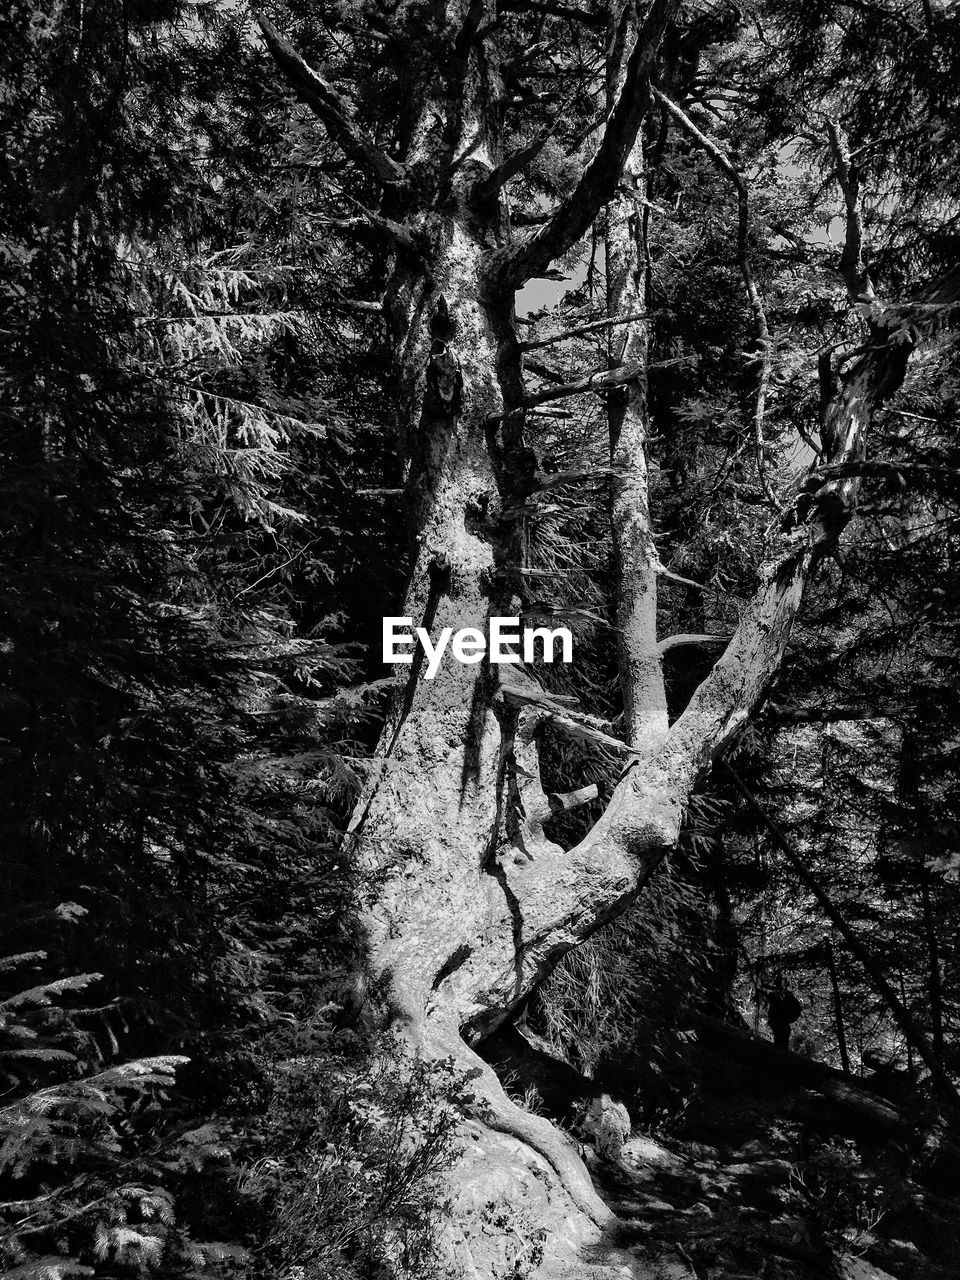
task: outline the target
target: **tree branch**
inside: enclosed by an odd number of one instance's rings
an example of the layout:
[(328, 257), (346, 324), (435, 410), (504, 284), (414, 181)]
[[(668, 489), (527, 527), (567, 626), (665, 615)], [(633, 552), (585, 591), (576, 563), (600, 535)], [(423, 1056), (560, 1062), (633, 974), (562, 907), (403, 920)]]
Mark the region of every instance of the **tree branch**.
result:
[(767, 714), (785, 723), (826, 723), (887, 718), (896, 718), (903, 715), (908, 709), (904, 703), (893, 703), (870, 706), (859, 704), (844, 704), (791, 707), (768, 701), (764, 709)]
[(859, 460), (845, 463), (828, 463), (815, 468), (810, 474), (823, 474), (846, 477), (854, 476), (877, 477), (903, 480), (908, 476), (939, 478), (945, 480), (960, 481), (960, 469), (934, 464), (911, 462), (888, 462), (876, 460)]
[(695, 646), (699, 647), (720, 644), (726, 645), (731, 639), (729, 634), (725, 635), (694, 633), (679, 633), (660, 639), (657, 645), (658, 652), (662, 655), (674, 648), (688, 646)]
[(481, 205), (494, 200), (505, 184), (524, 170), (540, 152), (555, 132), (560, 122), (560, 111), (552, 124), (539, 133), (529, 144), (514, 151), (472, 187), (470, 198), (473, 205)]
[(353, 201), (363, 212), (358, 216), (347, 218), (325, 218), (321, 220), (323, 225), (348, 234), (368, 237), (386, 238), (412, 254), (419, 254), (422, 250), (416, 234), (410, 227), (382, 216)]
[[(628, 760), (605, 810), (584, 839), (571, 850), (501, 868), (501, 879), (483, 883), (486, 947), (462, 965), (450, 998), (456, 1001), (459, 1017), (470, 1032), (482, 1032), (501, 1022), (563, 955), (626, 907), (678, 840), (684, 808), (698, 780), (753, 714), (782, 661), (807, 583), (816, 564), (835, 544), (852, 515), (858, 480), (854, 477), (827, 481), (811, 494), (801, 521), (784, 537), (762, 571), (761, 583), (727, 648), (661, 742), (639, 743), (636, 751), (612, 741)], [(832, 460), (841, 464), (861, 458), (873, 410), (902, 383), (911, 349), (892, 335), (888, 343), (864, 354), (839, 386), (830, 417), (835, 426)], [(558, 728), (567, 712), (549, 718)], [(571, 723), (569, 732), (584, 731)]]
[(776, 510), (782, 513), (784, 509), (769, 480), (766, 470), (763, 425), (772, 364), (772, 342), (762, 299), (753, 272), (749, 255), (749, 195), (745, 181), (739, 171), (722, 149), (696, 126), (680, 107), (655, 88), (653, 94), (683, 129), (706, 153), (720, 171), (727, 175), (734, 184), (738, 199), (738, 221), (737, 258), (756, 328), (756, 339), (760, 365), (753, 415), (753, 434), (755, 458), (759, 479), (766, 498)]
[(472, 45), (476, 42), (485, 13), (485, 0), (471, 0), (466, 14), (453, 42), (453, 55), (460, 63), (465, 61)]
[(351, 107), (322, 77), (311, 68), (265, 16), (254, 13), (271, 56), (297, 95), (322, 121), (343, 152), (383, 185), (405, 184), (408, 179), (407, 170), (361, 132), (354, 121)]
[(602, 207), (614, 194), (625, 162), (634, 144), (642, 120), (651, 102), (650, 75), (667, 23), (678, 7), (679, 0), (653, 0), (629, 59), (622, 89), (610, 114), (598, 149), (573, 191), (557, 208), (546, 225), (526, 239), (494, 254), (491, 263), (492, 284), (496, 290), (517, 289), (528, 279), (538, 275), (576, 244), (590, 227)]
[(647, 313), (634, 313), (636, 314), (603, 319), (591, 322), (542, 339), (524, 341), (519, 344), (521, 352), (528, 352), (576, 338), (591, 333), (639, 321), (644, 321), (652, 317)]
[[(538, 405), (579, 394), (592, 391), (599, 394), (632, 381), (643, 373), (643, 366), (639, 364), (633, 364), (614, 369), (604, 369), (598, 370), (578, 380), (553, 386), (525, 397), (522, 408), (529, 409)], [(487, 419), (490, 426), (508, 416), (514, 409)]]

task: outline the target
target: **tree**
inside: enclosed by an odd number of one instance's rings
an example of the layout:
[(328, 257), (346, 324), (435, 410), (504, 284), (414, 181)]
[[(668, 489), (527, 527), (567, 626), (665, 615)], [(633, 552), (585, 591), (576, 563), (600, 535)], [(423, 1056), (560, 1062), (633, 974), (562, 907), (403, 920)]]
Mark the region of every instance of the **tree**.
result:
[[(567, 1241), (591, 1239), (612, 1221), (569, 1144), (546, 1122), (513, 1104), (471, 1047), (513, 1015), (558, 960), (627, 906), (677, 841), (692, 794), (712, 763), (750, 719), (779, 670), (809, 580), (842, 538), (856, 508), (874, 415), (900, 389), (912, 355), (954, 304), (957, 282), (903, 212), (917, 205), (907, 179), (886, 182), (903, 152), (877, 130), (878, 101), (915, 125), (911, 169), (916, 191), (936, 188), (927, 92), (915, 74), (905, 90), (876, 73), (861, 91), (849, 78), (849, 25), (835, 8), (814, 18), (773, 3), (731, 56), (708, 51), (731, 35), (731, 24), (695, 20), (674, 0), (653, 0), (650, 8), (460, 3), (436, 10), (415, 4), (326, 8), (288, 34), (291, 15), (258, 18), (266, 45), (289, 86), (321, 123), (350, 165), (341, 228), (380, 242), (387, 273), (381, 305), (397, 366), (412, 568), (401, 612), (429, 630), (487, 626), (490, 616), (531, 616), (529, 528), (545, 485), (532, 410), (549, 397), (528, 391), (516, 292), (563, 260), (605, 219), (610, 361), (590, 377), (555, 386), (549, 400), (593, 390), (609, 396), (614, 564), (611, 589), (624, 720), (619, 737), (507, 669), (447, 663), (429, 680), (419, 653), (388, 717), (370, 778), (351, 824), (351, 848), (378, 891), (365, 916), (367, 995), (402, 1039), (422, 1052), (478, 1069), (476, 1113), (488, 1130), (520, 1139), (562, 1203), (576, 1206)], [(687, 163), (713, 169), (714, 190), (733, 200), (732, 239), (749, 328), (741, 345), (740, 410), (755, 461), (753, 499), (772, 517), (755, 580), (725, 650), (669, 722), (662, 658), (677, 644), (708, 644), (712, 636), (657, 636), (657, 585), (665, 573), (655, 541), (646, 485), (648, 320), (650, 181), (667, 147)], [(800, 228), (786, 231), (805, 286), (821, 294), (814, 322), (832, 311), (841, 337), (820, 342), (819, 381), (799, 348), (804, 403), (790, 405), (782, 366), (776, 415), (768, 411), (775, 349), (754, 258), (771, 262), (771, 229), (759, 230), (742, 161), (710, 129), (733, 138), (740, 128), (747, 163), (774, 166), (789, 138), (799, 138), (804, 175), (839, 189), (842, 246), (838, 259), (804, 238), (817, 201), (793, 200)], [(552, 814), (593, 802), (595, 788), (552, 794), (540, 766), (543, 742), (556, 732), (590, 738), (618, 754), (623, 769), (601, 812), (580, 839), (565, 849), (544, 830)], [(764, 434), (770, 419), (785, 432), (792, 407), (811, 462), (797, 480)], [(893, 59), (899, 10), (858, 29), (862, 45)], [(935, 12), (923, 40), (946, 69), (953, 29)], [(761, 92), (751, 98), (736, 59), (763, 72)], [(867, 231), (881, 227), (885, 261), (869, 262)], [(785, 108), (813, 83), (821, 98), (816, 109)], [(782, 327), (797, 349), (805, 327), (800, 307)], [(819, 399), (816, 439), (801, 423), (814, 395)], [(828, 265), (840, 274), (845, 298), (822, 280)], [(865, 155), (875, 186), (865, 212)], [(605, 112), (592, 105), (590, 85), (607, 98)], [(876, 294), (881, 278), (895, 291), (888, 302)], [(323, 74), (304, 58), (312, 51), (325, 60)], [(768, 179), (766, 216), (778, 184)]]

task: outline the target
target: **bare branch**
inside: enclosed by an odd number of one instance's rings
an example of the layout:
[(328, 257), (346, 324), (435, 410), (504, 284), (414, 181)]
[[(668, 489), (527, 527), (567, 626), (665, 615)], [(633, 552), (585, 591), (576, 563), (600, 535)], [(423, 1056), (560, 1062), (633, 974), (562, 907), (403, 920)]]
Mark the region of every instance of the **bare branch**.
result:
[(707, 646), (717, 644), (726, 645), (731, 638), (729, 634), (677, 633), (660, 640), (657, 645), (658, 652), (662, 655), (674, 648), (688, 646)]
[(422, 248), (415, 231), (405, 224), (398, 223), (371, 210), (355, 201), (351, 202), (363, 212), (358, 216), (347, 218), (325, 218), (321, 220), (324, 225), (343, 232), (369, 238), (373, 236), (388, 239), (412, 254), (420, 254)]
[(639, 756), (640, 752), (631, 747), (621, 739), (612, 736), (568, 714), (550, 713), (544, 715), (543, 722), (547, 723), (566, 736), (624, 755), (635, 757)]
[(638, 321), (644, 321), (652, 318), (650, 313), (636, 313), (635, 314), (598, 320), (562, 332), (543, 339), (522, 342), (519, 344), (521, 352), (527, 352), (573, 339), (594, 332), (603, 330)]
[(564, 705), (532, 681), (513, 682), (508, 678), (501, 678), (500, 693), (503, 699), (513, 705), (530, 709), (535, 725), (549, 724), (565, 735), (622, 754), (632, 755), (637, 754), (624, 741), (611, 735), (609, 722)]
[(378, 301), (372, 301), (340, 298), (336, 301), (335, 305), (340, 308), (360, 312), (379, 315), (383, 315), (383, 304)]
[(299, 98), (319, 117), (345, 154), (355, 161), (383, 185), (405, 184), (408, 177), (406, 169), (361, 132), (354, 121), (351, 107), (322, 77), (311, 68), (265, 16), (255, 13), (256, 18), (270, 54)]
[(656, 565), (656, 571), (658, 575), (701, 592), (708, 593), (712, 593), (720, 595), (724, 594), (715, 588), (678, 574), (666, 568), (661, 562)]
[(811, 474), (826, 474), (843, 477), (860, 476), (886, 478), (903, 481), (909, 476), (938, 478), (943, 480), (960, 481), (960, 469), (933, 464), (909, 462), (893, 462), (858, 460), (849, 462), (825, 464), (814, 469)]
[(547, 798), (550, 805), (551, 813), (564, 812), (569, 812), (592, 802), (598, 798), (599, 790), (597, 784), (590, 784), (567, 793), (548, 793)]
[(581, 469), (573, 469), (556, 473), (537, 473), (534, 482), (531, 492), (543, 492), (574, 483), (579, 483), (606, 478), (617, 473), (615, 468), (608, 466), (596, 466), (591, 468)]
[(734, 183), (738, 199), (738, 228), (737, 251), (738, 262), (755, 323), (757, 348), (760, 365), (754, 408), (753, 425), (754, 450), (759, 479), (765, 495), (773, 507), (782, 513), (784, 508), (773, 489), (766, 472), (763, 424), (772, 363), (772, 343), (763, 302), (753, 272), (749, 256), (749, 197), (746, 183), (739, 171), (722, 149), (696, 126), (683, 110), (658, 89), (653, 89), (654, 96), (685, 131), (703, 149), (713, 162)]
[(573, 191), (555, 210), (548, 223), (525, 240), (495, 254), (491, 263), (494, 286), (500, 289), (519, 288), (526, 280), (539, 275), (556, 259), (573, 247), (587, 231), (602, 207), (614, 194), (625, 162), (635, 141), (642, 120), (651, 102), (650, 75), (667, 23), (677, 8), (680, 0), (653, 0), (629, 59), (621, 92), (608, 118), (599, 147)]
[[(643, 365), (631, 364), (615, 369), (601, 369), (575, 381), (550, 387), (525, 398), (522, 408), (527, 409), (552, 401), (591, 391), (601, 394), (606, 391), (634, 380), (643, 372)], [(517, 410), (509, 410), (505, 413), (487, 419), (488, 424), (493, 424)]]
[(453, 49), (454, 57), (461, 62), (465, 60), (472, 46), (476, 42), (485, 13), (485, 0), (471, 0), (469, 7), (453, 43)]

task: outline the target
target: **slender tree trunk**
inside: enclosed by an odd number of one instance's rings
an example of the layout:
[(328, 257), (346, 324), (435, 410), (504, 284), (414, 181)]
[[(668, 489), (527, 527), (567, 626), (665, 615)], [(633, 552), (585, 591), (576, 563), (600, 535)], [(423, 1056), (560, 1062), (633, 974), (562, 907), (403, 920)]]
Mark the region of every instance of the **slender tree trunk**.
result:
[(835, 956), (832, 945), (829, 939), (824, 940), (824, 949), (831, 986), (833, 1000), (835, 1024), (838, 1047), (842, 1070), (845, 1075), (851, 1075), (850, 1064), (845, 1032), (842, 1002), (839, 986)]
[(937, 1055), (942, 1058), (944, 1046), (944, 1023), (942, 977), (940, 946), (933, 914), (928, 874), (924, 866), (922, 873), (921, 893), (928, 966), (928, 991), (931, 1015), (932, 1042)]
[[(616, 634), (623, 707), (625, 741), (634, 748), (653, 751), (661, 744), (668, 730), (667, 708), (657, 630), (657, 581), (658, 559), (651, 532), (646, 451), (648, 424), (646, 372), (648, 348), (647, 320), (641, 319), (610, 332), (611, 367), (635, 366), (639, 375), (608, 395), (608, 424), (613, 475), (611, 483), (611, 526), (614, 560)], [(616, 193), (607, 206), (605, 255), (608, 316), (644, 315), (647, 306), (644, 201), (647, 194), (642, 131), (626, 159)], [(624, 47), (636, 37), (636, 19), (629, 5), (611, 11), (608, 34), (607, 109), (611, 110), (623, 82)]]

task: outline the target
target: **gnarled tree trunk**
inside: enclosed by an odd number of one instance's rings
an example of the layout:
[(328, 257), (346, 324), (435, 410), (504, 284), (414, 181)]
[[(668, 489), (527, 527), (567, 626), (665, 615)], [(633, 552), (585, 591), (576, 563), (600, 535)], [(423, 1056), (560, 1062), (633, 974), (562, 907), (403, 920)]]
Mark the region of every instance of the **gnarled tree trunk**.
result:
[[(464, 1119), (465, 1156), (454, 1174), (459, 1214), (448, 1241), (451, 1267), (486, 1280), (509, 1273), (517, 1259), (489, 1226), (492, 1203), (539, 1221), (545, 1235), (541, 1258), (527, 1257), (528, 1274), (588, 1274), (590, 1265), (627, 1265), (625, 1257), (586, 1261), (613, 1221), (569, 1140), (548, 1122), (517, 1107), (470, 1046), (512, 1014), (561, 957), (630, 904), (655, 866), (676, 844), (689, 796), (712, 761), (750, 716), (779, 666), (810, 572), (850, 517), (872, 407), (902, 379), (906, 349), (879, 340), (847, 373), (825, 415), (826, 460), (842, 470), (814, 475), (790, 519), (774, 533), (759, 587), (726, 650), (673, 725), (668, 723), (656, 632), (656, 581), (659, 570), (646, 493), (645, 329), (640, 321), (613, 332), (612, 361), (627, 379), (610, 406), (619, 663), (625, 712), (624, 771), (602, 816), (578, 845), (566, 851), (545, 837), (542, 823), (555, 805), (539, 781), (537, 731), (542, 719), (577, 729), (577, 717), (523, 696), (509, 668), (444, 662), (432, 680), (416, 657), (382, 736), (375, 769), (351, 823), (352, 847), (378, 892), (366, 915), (368, 987), (397, 1033), (422, 1053), (447, 1056), (476, 1071), (474, 1116)], [(447, 52), (441, 66), (428, 51), (409, 72), (403, 153), (389, 156), (359, 132), (346, 105), (264, 19), (264, 36), (281, 70), (346, 152), (382, 189), (381, 209), (367, 213), (370, 227), (393, 243), (393, 267), (382, 304), (395, 344), (405, 400), (409, 506), (416, 556), (403, 611), (435, 638), (442, 627), (487, 629), (489, 617), (522, 614), (523, 505), (535, 487), (536, 460), (527, 440), (522, 347), (515, 327), (515, 291), (577, 243), (606, 205), (609, 305), (612, 316), (644, 312), (641, 215), (644, 153), (638, 132), (654, 98), (650, 82), (662, 36), (678, 0), (656, 0), (645, 14), (617, 6), (609, 15), (608, 117), (595, 155), (570, 193), (536, 232), (514, 233), (502, 189), (536, 148), (504, 155), (497, 34), (484, 4), (453, 0), (437, 16), (436, 44)], [(589, 787), (562, 803), (594, 798)]]

